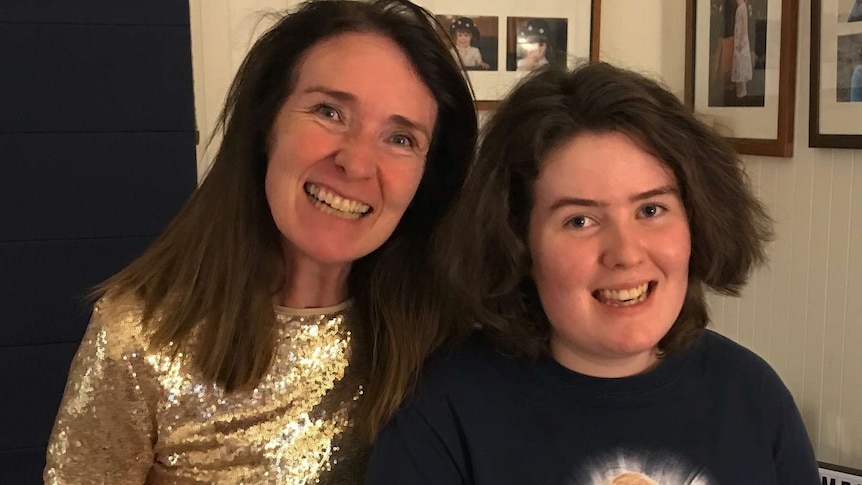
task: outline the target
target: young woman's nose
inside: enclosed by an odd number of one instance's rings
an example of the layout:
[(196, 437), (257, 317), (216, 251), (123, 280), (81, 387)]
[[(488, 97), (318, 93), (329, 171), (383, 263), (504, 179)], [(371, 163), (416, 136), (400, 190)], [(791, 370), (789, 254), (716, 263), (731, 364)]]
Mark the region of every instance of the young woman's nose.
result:
[(642, 262), (644, 255), (643, 249), (637, 229), (625, 224), (611, 224), (605, 231), (603, 235), (602, 264), (609, 268), (619, 268), (623, 269), (633, 267)]

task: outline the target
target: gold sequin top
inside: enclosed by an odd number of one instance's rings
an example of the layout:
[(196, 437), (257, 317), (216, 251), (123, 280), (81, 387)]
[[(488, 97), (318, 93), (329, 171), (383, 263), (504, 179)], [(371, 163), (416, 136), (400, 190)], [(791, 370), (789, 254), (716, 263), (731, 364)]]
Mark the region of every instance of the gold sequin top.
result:
[(189, 356), (181, 353), (172, 359), (170, 349), (153, 349), (141, 322), (141, 311), (137, 305), (103, 301), (98, 302), (83, 340), (71, 366), (68, 382), (48, 447), (44, 480), (46, 484), (280, 484), (361, 484), (368, 451), (352, 434), (351, 417), (367, 375), (359, 363), (355, 333), (348, 327), (349, 301), (335, 307), (307, 311), (276, 307), (278, 344), (270, 371), (255, 389), (228, 394), (218, 385), (205, 381), (190, 364)]

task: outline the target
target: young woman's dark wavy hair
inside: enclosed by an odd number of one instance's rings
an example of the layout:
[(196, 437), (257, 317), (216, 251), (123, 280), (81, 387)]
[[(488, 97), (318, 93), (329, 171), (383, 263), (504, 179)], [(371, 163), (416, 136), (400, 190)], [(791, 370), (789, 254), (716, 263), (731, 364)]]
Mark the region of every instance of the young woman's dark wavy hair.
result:
[(764, 245), (771, 237), (771, 220), (750, 189), (742, 164), (729, 144), (701, 122), (677, 98), (655, 82), (643, 76), (603, 63), (582, 65), (571, 72), (548, 69), (532, 74), (517, 86), (483, 128), (478, 155), (456, 207), (443, 225), (437, 257), (447, 262), (449, 283), (477, 323), (509, 352), (534, 356), (547, 351), (550, 329), (530, 274), (531, 266), (527, 235), (535, 182), (549, 153), (583, 133), (622, 132), (640, 143), (642, 148), (663, 162), (675, 175), (687, 214), (692, 243), (687, 294), (679, 317), (658, 346), (665, 352), (682, 352), (709, 322), (704, 286), (723, 294), (738, 295), (752, 268), (765, 260)]
[(164, 233), (134, 262), (100, 286), (98, 294), (135, 294), (143, 304), (145, 322), (154, 328), (153, 343), (182, 342), (194, 328), (198, 337), (194, 363), (205, 376), (229, 390), (254, 387), (269, 368), (274, 350), (274, 297), (284, 280), (284, 263), (279, 243), (281, 237), (270, 212), (264, 189), (269, 136), (276, 114), (293, 89), (304, 54), (317, 43), (342, 33), (365, 32), (383, 35), (399, 45), (438, 104), (437, 118), (422, 180), (415, 197), (391, 236), (380, 248), (353, 264), (348, 282), (355, 317), (368, 331), (371, 374), (357, 421), (369, 440), (396, 409), (425, 357), (441, 342), (451, 321), (437, 301), (442, 289), (429, 262), (432, 231), (452, 204), (465, 176), (476, 145), (477, 123), (470, 89), (448, 50), (453, 45), (430, 13), (405, 0), (317, 0), (303, 3), (296, 11), (283, 17), (253, 45), (231, 85), (218, 126), (224, 136), (209, 173)]

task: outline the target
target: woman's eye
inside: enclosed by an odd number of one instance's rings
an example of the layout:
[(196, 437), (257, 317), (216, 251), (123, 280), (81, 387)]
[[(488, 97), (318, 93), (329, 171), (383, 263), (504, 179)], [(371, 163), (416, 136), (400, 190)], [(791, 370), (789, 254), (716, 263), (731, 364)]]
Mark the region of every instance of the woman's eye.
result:
[(398, 134), (391, 137), (392, 143), (398, 146), (408, 148), (412, 148), (416, 146), (415, 140), (411, 137), (407, 135), (402, 134)]
[(586, 216), (580, 215), (581, 216), (576, 216), (568, 220), (567, 224), (572, 227), (578, 229), (587, 227), (591, 226), (595, 223), (591, 218)]
[(663, 213), (665, 209), (662, 206), (654, 204), (648, 204), (643, 206), (640, 210), (641, 213), (644, 217), (649, 218), (655, 217)]
[(314, 107), (313, 111), (318, 114), (325, 118), (337, 121), (341, 119), (341, 115), (337, 109), (329, 105), (325, 104), (321, 104)]

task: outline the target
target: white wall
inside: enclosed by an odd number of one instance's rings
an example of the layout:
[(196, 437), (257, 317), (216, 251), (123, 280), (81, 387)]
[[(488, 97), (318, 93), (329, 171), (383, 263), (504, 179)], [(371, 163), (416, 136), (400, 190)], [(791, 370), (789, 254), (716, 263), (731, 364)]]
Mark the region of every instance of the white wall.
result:
[(654, 78), (663, 82), (667, 88), (682, 98), (684, 89), (685, 17), (686, 0), (638, 0), (634, 3), (630, 0), (601, 0), (601, 24), (600, 55), (601, 60), (627, 67)]
[[(795, 152), (794, 158), (744, 157), (753, 184), (776, 220), (777, 239), (770, 247), (771, 265), (757, 272), (740, 299), (712, 297), (711, 303), (714, 328), (756, 351), (775, 367), (797, 400), (820, 460), (862, 469), (862, 307), (862, 150), (811, 149), (807, 147), (810, 40), (810, 0), (800, 0), (799, 47), (797, 74)], [(190, 0), (197, 117), (203, 140), (211, 130), (231, 78), (250, 42), (260, 33), (259, 12), (295, 4), (294, 0)], [(655, 76), (681, 97), (684, 83), (685, 0), (602, 0), (602, 58)], [(210, 154), (200, 153), (199, 170), (203, 170)]]
[(221, 138), (215, 137), (208, 150), (206, 144), (213, 131), (228, 89), (235, 73), (251, 45), (273, 22), (266, 13), (277, 12), (296, 4), (298, 0), (189, 0), (194, 79), (194, 88), (196, 103), (196, 121), (200, 136), (197, 153), (198, 177), (199, 181), (211, 162), (214, 152)]

